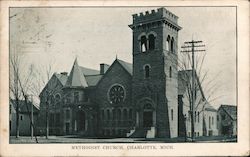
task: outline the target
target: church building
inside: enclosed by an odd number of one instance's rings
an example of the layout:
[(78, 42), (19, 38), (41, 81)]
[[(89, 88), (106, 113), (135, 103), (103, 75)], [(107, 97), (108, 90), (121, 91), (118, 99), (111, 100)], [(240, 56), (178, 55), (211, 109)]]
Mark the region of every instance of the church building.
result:
[(50, 135), (65, 135), (72, 134), (81, 135), (87, 137), (142, 137), (153, 138), (157, 137), (172, 138), (179, 136), (183, 131), (186, 132), (185, 128), (180, 122), (183, 109), (181, 109), (179, 105), (182, 100), (179, 87), (178, 73), (178, 33), (181, 28), (178, 24), (178, 17), (164, 8), (133, 15), (133, 23), (129, 25), (133, 33), (133, 48), (132, 52), (133, 58), (133, 63), (128, 63), (119, 59), (115, 59), (111, 65), (104, 64), (100, 64), (100, 70), (89, 69), (78, 65), (76, 58), (69, 74), (65, 72), (61, 73), (54, 73), (40, 95), (40, 102), (39, 129), (44, 132), (47, 124)]

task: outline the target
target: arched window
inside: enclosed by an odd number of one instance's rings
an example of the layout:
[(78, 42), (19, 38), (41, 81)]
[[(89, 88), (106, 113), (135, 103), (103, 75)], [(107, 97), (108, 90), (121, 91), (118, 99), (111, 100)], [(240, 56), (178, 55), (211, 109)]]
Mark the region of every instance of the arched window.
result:
[(171, 40), (171, 44), (170, 48), (171, 52), (174, 52), (174, 39), (173, 36)]
[(209, 129), (211, 129), (211, 117), (209, 115)]
[(61, 97), (59, 93), (58, 92), (55, 96), (55, 99), (57, 103), (60, 102)]
[(194, 122), (195, 121), (196, 123), (197, 114), (196, 110), (195, 112)]
[(127, 118), (127, 109), (124, 109), (123, 112), (123, 119), (126, 120), (127, 120), (128, 116)]
[(74, 92), (74, 100), (75, 102), (79, 102), (79, 92)]
[(141, 52), (146, 52), (147, 50), (147, 40), (146, 36), (142, 36), (141, 39)]
[(171, 109), (171, 119), (173, 122), (173, 109)]
[(113, 116), (112, 114), (113, 117), (112, 117), (114, 121), (116, 117), (115, 118), (116, 113), (115, 109), (112, 110), (113, 114), (112, 112)]
[(144, 76), (145, 78), (149, 78), (150, 74), (150, 66), (148, 65), (147, 64), (144, 68)]
[(107, 110), (107, 120), (110, 120), (110, 112), (111, 111)]
[(172, 67), (170, 65), (169, 70), (169, 77), (172, 78)]
[(54, 105), (55, 101), (55, 99), (53, 95), (50, 96), (50, 101), (51, 105)]
[(152, 34), (150, 34), (148, 38), (149, 38), (149, 50), (154, 50), (155, 48), (155, 36)]
[(105, 110), (101, 110), (101, 119), (104, 120), (105, 120), (104, 111)]
[(166, 50), (169, 51), (170, 43), (170, 36), (168, 36), (166, 42)]
[(132, 119), (132, 109), (129, 109), (129, 119)]
[(70, 117), (70, 110), (68, 108), (66, 111), (66, 119), (69, 119)]
[(199, 124), (199, 119), (200, 113), (199, 111), (197, 116), (198, 118), (198, 122)]
[(117, 118), (119, 120), (121, 120), (121, 116), (122, 112), (121, 114), (121, 109), (118, 109)]

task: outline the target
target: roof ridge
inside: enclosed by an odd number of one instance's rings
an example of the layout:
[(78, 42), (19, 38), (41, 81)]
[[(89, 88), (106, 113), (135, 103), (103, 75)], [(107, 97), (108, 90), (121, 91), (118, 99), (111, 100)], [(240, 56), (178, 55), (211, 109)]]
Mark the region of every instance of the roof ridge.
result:
[(238, 107), (235, 105), (223, 104), (220, 105), (222, 106), (233, 107)]
[(124, 63), (132, 64), (132, 63), (119, 59), (117, 59), (115, 60), (126, 62)]
[(103, 75), (105, 74), (94, 74), (92, 75), (84, 75), (85, 77), (92, 76), (96, 76)]
[(80, 68), (83, 68), (93, 70), (98, 71), (100, 70), (89, 68), (90, 67), (81, 66), (79, 65)]

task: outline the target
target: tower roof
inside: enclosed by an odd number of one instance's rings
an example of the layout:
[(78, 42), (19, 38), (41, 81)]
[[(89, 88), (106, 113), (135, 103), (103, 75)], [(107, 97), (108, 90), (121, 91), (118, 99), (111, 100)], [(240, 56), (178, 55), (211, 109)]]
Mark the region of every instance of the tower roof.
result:
[(138, 28), (144, 25), (152, 25), (153, 23), (157, 23), (161, 22), (166, 24), (166, 25), (171, 27), (178, 31), (182, 28), (178, 25), (178, 17), (174, 14), (165, 8), (163, 7), (161, 8), (156, 9), (158, 10), (151, 10), (151, 12), (147, 11), (144, 13), (142, 12), (138, 14), (133, 14), (133, 24), (132, 24), (128, 26), (132, 29)]
[(77, 58), (76, 58), (73, 65), (72, 69), (69, 75), (68, 79), (66, 83), (66, 87), (87, 87), (88, 85), (85, 77), (82, 72), (80, 67), (79, 66), (77, 62)]

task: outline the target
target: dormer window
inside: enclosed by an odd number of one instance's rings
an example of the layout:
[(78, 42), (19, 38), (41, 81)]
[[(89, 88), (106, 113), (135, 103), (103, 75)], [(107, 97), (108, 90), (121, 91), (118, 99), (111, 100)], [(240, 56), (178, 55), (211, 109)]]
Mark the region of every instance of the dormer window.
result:
[(74, 92), (74, 100), (75, 102), (79, 102), (79, 92)]

